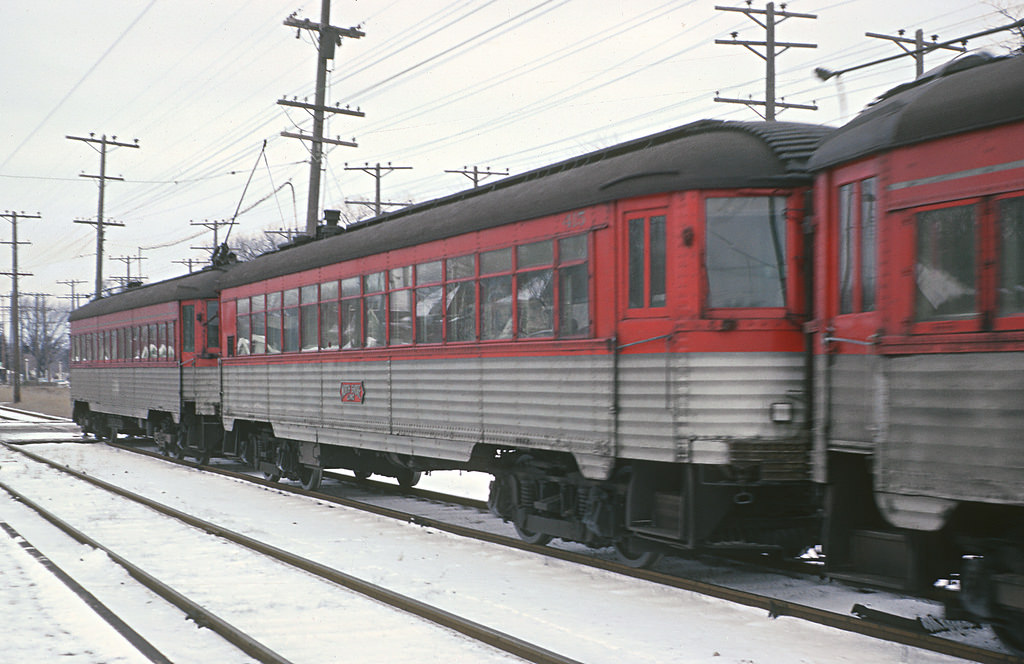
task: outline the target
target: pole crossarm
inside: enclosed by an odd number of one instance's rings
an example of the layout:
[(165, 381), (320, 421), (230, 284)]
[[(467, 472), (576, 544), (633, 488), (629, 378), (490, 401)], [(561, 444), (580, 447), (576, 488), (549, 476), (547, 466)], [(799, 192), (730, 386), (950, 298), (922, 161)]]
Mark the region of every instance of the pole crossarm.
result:
[(506, 176), (510, 174), (508, 170), (502, 171), (493, 171), (489, 169), (481, 169), (475, 165), (471, 170), (464, 166), (463, 169), (457, 169), (445, 170), (446, 173), (460, 174), (465, 176), (473, 182), (474, 188), (478, 187), (480, 182), (491, 176)]
[(304, 109), (314, 111), (328, 112), (342, 114), (357, 117), (365, 117), (365, 113), (358, 109), (354, 110), (348, 107), (342, 108), (338, 105), (333, 106), (319, 105), (282, 98), (276, 102), (280, 105)]
[(284, 25), (296, 28), (297, 32), (307, 30), (319, 36), (314, 104), (280, 100), (281, 105), (297, 107), (310, 111), (313, 117), (312, 134), (281, 132), (282, 136), (310, 142), (310, 173), (307, 199), (306, 234), (315, 238), (319, 217), (320, 182), (323, 160), (323, 144), (357, 147), (354, 141), (348, 142), (324, 137), (325, 113), (339, 113), (364, 117), (360, 110), (341, 109), (339, 105), (332, 107), (326, 105), (326, 91), (328, 62), (334, 59), (336, 46), (340, 45), (342, 37), (358, 39), (366, 35), (359, 27), (341, 28), (330, 24), (330, 0), (321, 0), (321, 14), (319, 22), (296, 18), (294, 13), (284, 20)]
[[(767, 121), (775, 121), (777, 110), (796, 108), (808, 110), (817, 110), (817, 105), (793, 104), (776, 101), (776, 57), (792, 48), (817, 48), (817, 44), (794, 42), (781, 42), (776, 40), (776, 26), (788, 18), (816, 19), (818, 15), (785, 11), (784, 3), (781, 10), (776, 10), (773, 2), (767, 2), (765, 10), (736, 7), (715, 6), (715, 10), (742, 13), (765, 30), (766, 36), (765, 40), (738, 40), (738, 32), (731, 33), (732, 40), (716, 39), (714, 44), (742, 46), (766, 62), (766, 85), (764, 101), (730, 99), (722, 97), (716, 93), (715, 102), (744, 104)], [(755, 106), (763, 106), (766, 112), (762, 113)], [(764, 21), (757, 17), (764, 16)]]

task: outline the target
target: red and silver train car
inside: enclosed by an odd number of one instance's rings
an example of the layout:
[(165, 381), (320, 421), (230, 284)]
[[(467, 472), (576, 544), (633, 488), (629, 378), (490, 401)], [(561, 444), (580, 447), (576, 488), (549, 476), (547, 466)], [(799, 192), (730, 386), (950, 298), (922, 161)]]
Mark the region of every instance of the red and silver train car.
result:
[(1008, 641), (1024, 648), (1024, 57), (996, 59), (971, 55), (888, 93), (828, 139), (812, 158), (811, 166), (820, 173), (816, 183), (815, 385), (817, 394), (815, 436), (818, 480), (829, 482), (827, 553), (832, 570), (886, 577), (902, 584), (923, 585), (958, 569), (964, 559), (963, 601), (975, 615), (990, 619)]
[(223, 420), (227, 449), (237, 449), (272, 477), (289, 477), (314, 487), (324, 467), (349, 467), (358, 475), (387, 474), (408, 485), (430, 469), (467, 468), (493, 473), (491, 507), (533, 542), (555, 537), (598, 545), (616, 544), (624, 557), (643, 564), (652, 548), (708, 545), (800, 547), (816, 541), (810, 454), (808, 353), (802, 328), (808, 311), (803, 233), (810, 181), (805, 160), (829, 130), (811, 125), (705, 121), (651, 136), (390, 214), (324, 239), (303, 243), (233, 267), (221, 278)]
[(219, 447), (221, 432), (218, 358), (220, 349), (218, 282), (223, 270), (209, 269), (188, 276), (130, 289), (113, 297), (95, 300), (71, 313), (71, 392), (74, 420), (86, 430), (107, 438), (120, 432), (155, 436), (164, 450), (181, 456), (190, 446), (200, 459)]

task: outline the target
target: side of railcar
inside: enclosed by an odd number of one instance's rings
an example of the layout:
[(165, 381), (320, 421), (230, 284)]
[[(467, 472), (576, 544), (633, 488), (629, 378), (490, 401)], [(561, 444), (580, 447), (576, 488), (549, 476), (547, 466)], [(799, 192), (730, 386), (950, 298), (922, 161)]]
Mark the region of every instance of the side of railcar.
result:
[(105, 438), (118, 431), (126, 433), (145, 433), (145, 421), (151, 418), (159, 419), (163, 415), (177, 420), (180, 410), (180, 374), (177, 361), (179, 344), (178, 312), (175, 303), (166, 303), (90, 317), (73, 316), (71, 322), (71, 357), (70, 378), (74, 420), (86, 430)]
[(219, 418), (219, 301), (217, 287), (221, 269), (210, 269), (193, 274), (131, 289), (91, 302), (71, 313), (71, 387), (74, 419), (87, 430), (105, 438), (122, 433), (153, 435), (164, 451), (182, 456), (187, 452), (201, 458), (220, 451), (221, 429)]
[(992, 620), (1008, 642), (1024, 647), (1024, 365), (1024, 143), (1024, 57), (958, 64), (967, 71), (949, 70), (885, 98), (823, 147), (814, 161), (828, 167), (818, 179), (818, 263), (816, 384), (819, 391), (816, 442), (819, 479), (828, 480), (831, 494), (826, 544), (830, 567), (836, 572), (887, 578), (899, 585), (922, 587), (962, 571), (962, 601), (975, 616)]
[(809, 179), (801, 164), (827, 130), (806, 125), (702, 122), (584, 156), (472, 192), (419, 206), (335, 237), (297, 246), (238, 267), (222, 293), (224, 343), (233, 356), (223, 359), (224, 421), (229, 438), (271, 477), (289, 476), (313, 487), (323, 467), (348, 467), (358, 475), (385, 474), (410, 484), (422, 470), (467, 467), (493, 473), (491, 507), (534, 542), (556, 537), (596, 545), (617, 544), (624, 556), (642, 564), (653, 547), (722, 544), (795, 548), (812, 541), (816, 510), (809, 475), (807, 360), (801, 325), (807, 310), (802, 227)]

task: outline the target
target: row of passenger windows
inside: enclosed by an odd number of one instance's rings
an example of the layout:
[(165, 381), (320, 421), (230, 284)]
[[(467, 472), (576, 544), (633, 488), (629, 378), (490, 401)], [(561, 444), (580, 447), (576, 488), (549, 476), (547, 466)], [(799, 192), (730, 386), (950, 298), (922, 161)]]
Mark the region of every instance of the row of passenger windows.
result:
[(160, 323), (132, 326), (90, 333), (74, 335), (71, 340), (71, 358), (73, 362), (124, 361), (175, 361), (175, 323), (170, 321)]
[(590, 334), (590, 316), (586, 234), (554, 241), (550, 240), (434, 261), (236, 300), (236, 355), (362, 348), (524, 338), (582, 337)]

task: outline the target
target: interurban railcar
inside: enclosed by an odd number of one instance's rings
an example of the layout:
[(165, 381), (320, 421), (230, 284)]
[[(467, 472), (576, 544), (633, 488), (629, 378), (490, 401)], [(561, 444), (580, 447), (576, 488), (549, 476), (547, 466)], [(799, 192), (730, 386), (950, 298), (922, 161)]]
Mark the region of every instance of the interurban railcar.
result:
[(1024, 159), (1024, 59), (972, 55), (888, 93), (826, 141), (810, 162), (820, 173), (816, 183), (816, 299), (815, 303), (816, 477), (830, 484), (826, 541), (829, 564), (834, 570), (889, 578), (902, 585), (928, 585), (965, 564), (962, 595), (974, 615), (993, 620), (1004, 638), (1024, 649)]
[(220, 349), (218, 284), (223, 269), (208, 269), (201, 272), (147, 286), (134, 287), (111, 297), (95, 300), (71, 313), (71, 392), (74, 419), (86, 430), (105, 437), (118, 433), (144, 433), (156, 437), (163, 449), (181, 456), (190, 447), (201, 459), (220, 446), (220, 393), (218, 359)]
[[(533, 542), (556, 536), (595, 545), (615, 544), (626, 558), (643, 564), (658, 547), (714, 545), (799, 548), (813, 542), (817, 511), (810, 474), (808, 353), (802, 328), (808, 313), (803, 232), (811, 180), (803, 165), (827, 129), (808, 124), (702, 122), (647, 137), (384, 216), (345, 231), (197, 277), (204, 292), (186, 296), (174, 281), (97, 301), (75, 314), (75, 400), (80, 419), (107, 412), (106, 422), (173, 434), (220, 417), (225, 437), (179, 435), (197, 454), (238, 453), (272, 477), (289, 477), (315, 487), (325, 466), (351, 468), (357, 475), (385, 474), (411, 485), (423, 470), (464, 467), (493, 473), (491, 507)], [(154, 375), (162, 361), (167, 404), (155, 405), (138, 377), (127, 401), (111, 401), (96, 380)], [(178, 349), (135, 353), (136, 335), (154, 335), (134, 319), (159, 310)], [(191, 395), (189, 377), (196, 370), (195, 388), (216, 383), (198, 377), (202, 367), (218, 377), (219, 401)], [(207, 346), (186, 353), (184, 332), (198, 324)], [(114, 329), (131, 329), (131, 352), (118, 336)], [(218, 326), (207, 308), (219, 305)]]

